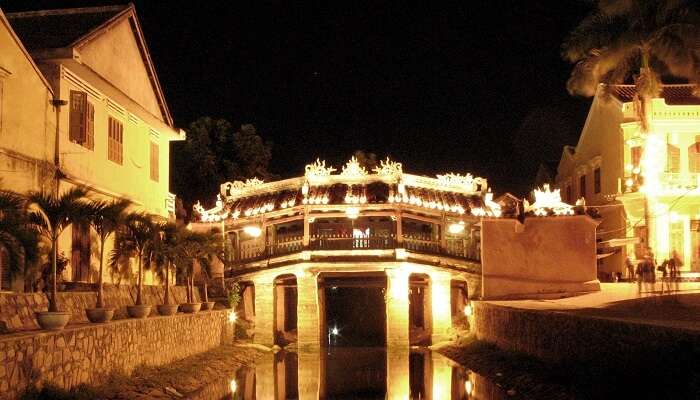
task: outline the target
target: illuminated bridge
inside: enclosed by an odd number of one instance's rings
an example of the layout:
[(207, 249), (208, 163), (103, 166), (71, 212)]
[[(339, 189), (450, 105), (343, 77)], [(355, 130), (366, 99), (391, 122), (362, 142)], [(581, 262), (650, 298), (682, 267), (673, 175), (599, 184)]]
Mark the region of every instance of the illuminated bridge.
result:
[(307, 165), (304, 176), (268, 183), (256, 179), (222, 184), (216, 207), (206, 210), (197, 203), (195, 210), (199, 219), (193, 229), (224, 228), (228, 248), (225, 275), (243, 287), (239, 317), (254, 322), (254, 342), (267, 345), (296, 342), (301, 349), (311, 349), (330, 344), (396, 346), (436, 342), (447, 338), (452, 327), (465, 323), (464, 309), (471, 293), (478, 293), (481, 277), (479, 216), (500, 214), (500, 207), (492, 202), (486, 180), (469, 175), (445, 174), (433, 178), (404, 173), (401, 164), (388, 159), (369, 172), (353, 158), (339, 171), (320, 161)]

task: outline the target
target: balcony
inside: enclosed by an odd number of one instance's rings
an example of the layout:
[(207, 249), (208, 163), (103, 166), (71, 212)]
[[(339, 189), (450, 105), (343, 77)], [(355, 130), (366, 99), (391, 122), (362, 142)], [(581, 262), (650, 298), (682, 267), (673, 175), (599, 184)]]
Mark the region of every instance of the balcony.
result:
[(394, 234), (386, 235), (379, 235), (357, 236), (340, 234), (322, 235), (315, 235), (310, 237), (309, 245), (309, 249), (314, 250), (347, 250), (370, 249), (393, 249), (397, 247)]

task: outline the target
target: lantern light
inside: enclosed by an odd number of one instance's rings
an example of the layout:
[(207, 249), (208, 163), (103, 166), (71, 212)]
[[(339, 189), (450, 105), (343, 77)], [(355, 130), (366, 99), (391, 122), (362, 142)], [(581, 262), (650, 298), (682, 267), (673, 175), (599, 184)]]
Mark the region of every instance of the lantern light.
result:
[(254, 225), (244, 226), (243, 230), (246, 234), (250, 236), (255, 238), (260, 237), (262, 233), (262, 229), (258, 226)]
[(348, 219), (353, 219), (353, 220), (358, 218), (359, 216), (359, 208), (355, 207), (348, 207), (345, 212)]
[(235, 379), (230, 381), (230, 387), (231, 393), (236, 393), (237, 389), (237, 384), (235, 380)]
[(228, 317), (228, 321), (231, 323), (235, 323), (237, 319), (237, 315), (236, 314), (233, 310), (229, 312)]
[(459, 223), (453, 223), (448, 226), (448, 229), (449, 233), (454, 234), (459, 234), (465, 231), (465, 225), (464, 221), (460, 221)]
[(472, 302), (468, 302), (466, 306), (464, 308), (464, 313), (466, 316), (470, 316), (473, 315), (473, 307), (471, 303)]

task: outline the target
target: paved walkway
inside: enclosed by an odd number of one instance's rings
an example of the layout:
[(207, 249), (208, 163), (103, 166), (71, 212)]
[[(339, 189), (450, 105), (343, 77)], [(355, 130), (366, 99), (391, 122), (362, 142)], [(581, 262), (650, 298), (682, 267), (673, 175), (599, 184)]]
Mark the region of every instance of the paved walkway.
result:
[(677, 291), (661, 294), (661, 284), (657, 282), (654, 289), (650, 289), (639, 294), (636, 283), (601, 283), (601, 291), (583, 295), (559, 299), (539, 300), (488, 301), (488, 303), (517, 308), (570, 313), (583, 316), (614, 319), (637, 323), (642, 323), (686, 329), (700, 330), (700, 282), (688, 282), (680, 283)]

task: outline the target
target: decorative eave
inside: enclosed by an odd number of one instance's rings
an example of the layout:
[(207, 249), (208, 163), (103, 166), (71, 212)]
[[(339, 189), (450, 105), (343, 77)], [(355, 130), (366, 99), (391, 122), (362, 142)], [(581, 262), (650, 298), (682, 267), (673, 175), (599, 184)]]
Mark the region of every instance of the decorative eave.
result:
[[(389, 159), (383, 160), (371, 173), (362, 167), (356, 158), (352, 157), (338, 173), (336, 168), (319, 159), (305, 167), (305, 176), (267, 183), (255, 178), (244, 181), (227, 182), (221, 185), (221, 190), (217, 197), (217, 206), (206, 211), (198, 202), (193, 208), (203, 221), (218, 221), (230, 217), (235, 219), (260, 215), (280, 209), (286, 209), (301, 205), (351, 206), (369, 203), (380, 204), (405, 204), (460, 215), (473, 210), (471, 198), (480, 198), (478, 209), (483, 205), (481, 199), (488, 189), (486, 179), (467, 174), (463, 175), (451, 173), (438, 175), (434, 178), (404, 173), (402, 164)], [(372, 187), (376, 188), (378, 183), (384, 193), (378, 196), (369, 192)]]

